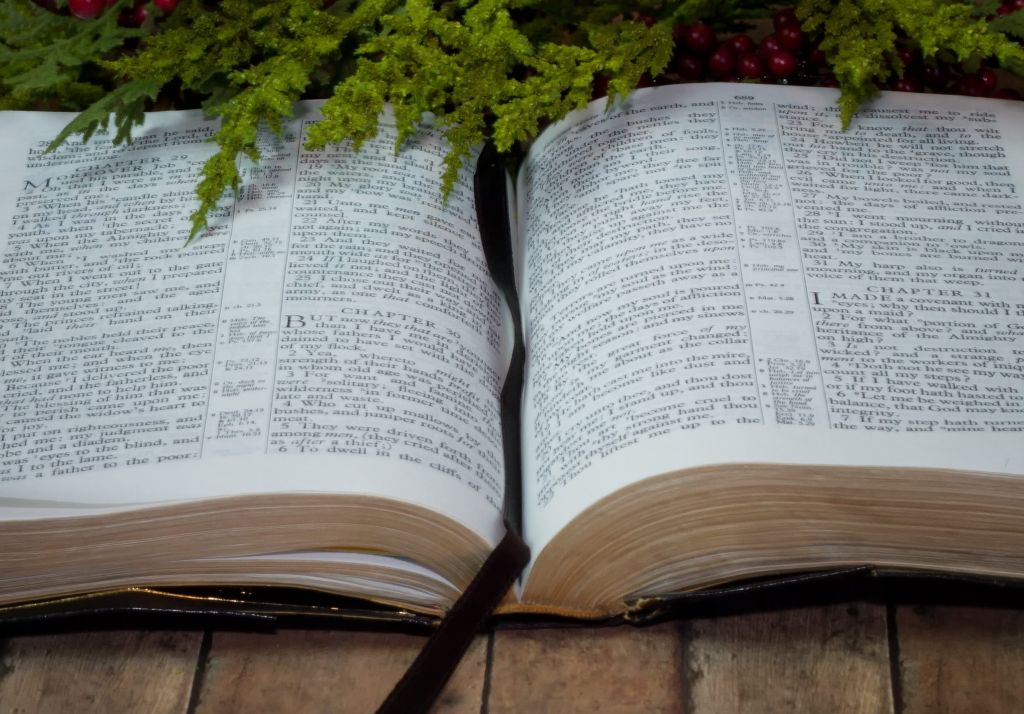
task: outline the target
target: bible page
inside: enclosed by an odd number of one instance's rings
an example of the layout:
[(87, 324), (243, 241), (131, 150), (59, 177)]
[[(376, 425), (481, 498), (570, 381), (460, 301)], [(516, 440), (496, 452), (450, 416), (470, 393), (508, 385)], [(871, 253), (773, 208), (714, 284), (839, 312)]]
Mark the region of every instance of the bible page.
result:
[(103, 136), (47, 154), (42, 150), (70, 118), (63, 114), (5, 113), (0, 144), (9, 164), (0, 184), (3, 264), (0, 273), (4, 317), (0, 345), (3, 432), (0, 436), (0, 505), (9, 513), (52, 515), (53, 508), (120, 508), (137, 504), (262, 493), (315, 492), (373, 495), (410, 501), (451, 516), (493, 542), (499, 537), (503, 475), (498, 396), (508, 349), (505, 309), (488, 276), (476, 226), (472, 189), (462, 178), (445, 204), (440, 200), (440, 173), (446, 146), (438, 133), (424, 130), (395, 154), (393, 120), (384, 115), (380, 135), (357, 152), (348, 144), (314, 152), (303, 148), (307, 129), (320, 118), (315, 103), (304, 103), (280, 136), (260, 134), (260, 163), (240, 159), (241, 187), (234, 199), (227, 195), (202, 236), (186, 247), (198, 171), (212, 152), (216, 124), (193, 112), (152, 113), (129, 146), (115, 147)]
[(962, 469), (1013, 474), (1024, 472), (1024, 143), (1020, 137), (1024, 108), (1014, 102), (886, 93), (858, 113), (848, 131), (841, 130), (835, 90), (730, 84), (675, 86), (641, 90), (611, 111), (599, 100), (547, 130), (531, 149), (518, 178), (520, 245), (518, 261), (529, 357), (524, 400), (524, 515), (531, 546), (539, 549), (582, 509), (631, 482), (684, 468), (732, 463), (779, 463)]

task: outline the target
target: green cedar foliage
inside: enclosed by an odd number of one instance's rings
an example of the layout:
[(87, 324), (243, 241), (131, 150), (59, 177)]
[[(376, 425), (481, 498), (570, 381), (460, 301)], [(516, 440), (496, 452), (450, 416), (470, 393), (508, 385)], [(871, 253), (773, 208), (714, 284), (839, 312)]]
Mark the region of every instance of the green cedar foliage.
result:
[(119, 48), (132, 39), (146, 34), (146, 29), (120, 27), (117, 21), (119, 12), (129, 1), (121, 0), (99, 19), (89, 22), (51, 12), (28, 0), (0, 0), (0, 109), (13, 109), (47, 107), (74, 110), (80, 109), (100, 99), (109, 88), (109, 78), (100, 71), (98, 66), (109, 52)]
[[(238, 156), (259, 160), (256, 139), (261, 124), (279, 132), (300, 96), (327, 96), (322, 120), (309, 131), (310, 147), (351, 140), (357, 147), (377, 132), (377, 115), (386, 102), (392, 104), (400, 132), (398, 145), (428, 119), (443, 131), (450, 146), (441, 183), (448, 191), (475, 144), (489, 138), (504, 152), (531, 140), (546, 124), (589, 102), (595, 75), (607, 77), (610, 99), (626, 95), (646, 73), (655, 77), (667, 67), (673, 52), (671, 29), (677, 23), (700, 18), (733, 30), (746, 19), (772, 13), (773, 4), (758, 0), (367, 0), (184, 0), (166, 17), (150, 3), (143, 27), (123, 27), (117, 17), (132, 1), (121, 0), (95, 21), (48, 12), (31, 0), (0, 0), (0, 108), (83, 110), (54, 141), (54, 146), (76, 133), (86, 139), (114, 118), (114, 141), (126, 141), (147, 107), (201, 103), (207, 114), (223, 119), (214, 139), (219, 148), (202, 170), (192, 234), (197, 235), (226, 189), (239, 187)], [(1024, 75), (1024, 54), (1016, 40), (1024, 36), (1024, 12), (991, 18), (998, 3), (934, 0), (797, 0), (797, 12), (808, 32), (818, 37), (843, 91), (840, 102), (843, 122), (888, 79), (903, 72), (896, 50), (899, 42), (919, 47), (925, 58), (941, 57), (973, 65), (985, 58)]]

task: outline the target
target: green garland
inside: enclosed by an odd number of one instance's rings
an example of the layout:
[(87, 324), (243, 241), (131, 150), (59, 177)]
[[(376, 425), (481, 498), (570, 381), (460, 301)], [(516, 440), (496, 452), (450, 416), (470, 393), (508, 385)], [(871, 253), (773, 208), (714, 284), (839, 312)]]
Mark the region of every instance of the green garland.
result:
[[(673, 54), (672, 27), (701, 18), (723, 29), (772, 12), (774, 5), (756, 0), (575, 1), (569, 0), (339, 0), (185, 0), (165, 16), (151, 4), (142, 27), (123, 27), (117, 20), (132, 2), (120, 0), (96, 20), (83, 20), (44, 9), (31, 0), (0, 0), (0, 108), (65, 109), (82, 111), (53, 142), (54, 147), (77, 133), (86, 139), (114, 118), (116, 143), (130, 140), (131, 129), (151, 106), (200, 104), (209, 115), (223, 118), (214, 139), (219, 149), (206, 163), (196, 192), (201, 204), (193, 216), (193, 238), (206, 226), (206, 217), (229, 187), (238, 188), (237, 155), (259, 158), (255, 140), (261, 123), (278, 131), (301, 96), (327, 96), (322, 120), (309, 133), (311, 148), (352, 139), (356, 146), (376, 134), (378, 110), (386, 103), (393, 104), (401, 141), (415, 131), (424, 112), (433, 113), (450, 146), (441, 185), (448, 190), (473, 146), (489, 137), (502, 152), (533, 138), (544, 125), (589, 102), (595, 75), (607, 76), (609, 96), (624, 96), (646, 75), (663, 73)], [(918, 47), (926, 58), (941, 56), (971, 64), (987, 60), (1024, 75), (1024, 51), (1015, 39), (1024, 36), (1024, 12), (990, 18), (999, 3), (969, 3), (934, 0), (799, 0), (795, 8), (805, 30), (817, 36), (843, 92), (840, 101), (844, 121), (892, 75), (903, 72), (897, 50), (900, 42)]]

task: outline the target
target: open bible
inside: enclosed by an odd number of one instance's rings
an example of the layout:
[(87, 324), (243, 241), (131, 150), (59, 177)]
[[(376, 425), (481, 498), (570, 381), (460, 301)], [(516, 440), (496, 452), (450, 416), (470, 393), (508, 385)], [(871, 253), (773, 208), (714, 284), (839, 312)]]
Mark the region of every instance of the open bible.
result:
[(488, 270), (468, 175), (442, 201), (436, 182), (445, 147), (438, 133), (425, 129), (395, 154), (391, 121), (358, 153), (346, 145), (312, 152), (302, 146), (318, 105), (305, 102), (280, 136), (261, 137), (259, 164), (241, 163), (241, 190), (213, 217), (206, 236), (185, 247), (194, 182), (216, 125), (193, 112), (152, 113), (131, 145), (119, 148), (96, 142), (42, 151), (68, 118), (57, 114), (5, 113), (0, 141), (8, 168), (0, 178), (3, 263), (0, 272), (0, 605), (137, 586), (266, 585), (297, 587), (363, 598), (407, 611), (439, 615), (453, 603), (503, 534), (504, 447), (522, 454), (520, 521), (534, 558), (499, 610), (598, 618), (622, 613), (635, 601), (755, 577), (865, 564), (902, 569), (1024, 577), (1024, 181), (1023, 106), (1004, 101), (885, 93), (841, 131), (833, 90), (724, 84), (647, 88), (610, 110), (601, 99), (547, 129), (528, 151), (516, 176), (480, 203), (508, 218), (526, 354), (518, 444), (504, 444), (500, 403), (518, 325)]

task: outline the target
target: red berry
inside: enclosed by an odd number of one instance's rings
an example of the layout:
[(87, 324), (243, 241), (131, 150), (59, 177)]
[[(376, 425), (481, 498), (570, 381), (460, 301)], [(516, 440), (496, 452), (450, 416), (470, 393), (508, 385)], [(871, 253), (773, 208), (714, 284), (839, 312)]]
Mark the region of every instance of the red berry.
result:
[(793, 54), (785, 50), (780, 50), (770, 56), (767, 60), (767, 65), (769, 73), (777, 78), (789, 77), (797, 71), (797, 59)]
[(998, 76), (991, 68), (981, 68), (975, 75), (985, 94), (990, 94), (996, 90), (998, 83)]
[(817, 75), (816, 70), (810, 67), (806, 60), (802, 59), (797, 59), (797, 69), (795, 83), (811, 86), (817, 84)]
[(813, 47), (807, 54), (807, 60), (810, 66), (814, 68), (820, 68), (827, 67), (828, 61), (825, 52), (818, 47)]
[(705, 70), (705, 63), (702, 58), (692, 55), (684, 54), (679, 56), (676, 62), (676, 70), (682, 82), (695, 82), (703, 79)]
[(592, 98), (596, 99), (602, 96), (606, 96), (610, 79), (607, 75), (601, 74), (595, 74), (592, 85)]
[(1012, 7), (1015, 11), (1024, 9), (1024, 0), (1014, 0), (1010, 3)]
[(144, 1), (138, 2), (129, 9), (122, 11), (119, 17), (119, 25), (130, 27), (137, 27), (142, 25), (148, 17), (148, 12)]
[(904, 77), (896, 80), (893, 84), (893, 89), (897, 91), (906, 92), (921, 92), (922, 88), (921, 84), (912, 78)]
[(981, 83), (975, 75), (964, 75), (960, 80), (957, 87), (958, 93), (968, 96), (975, 97), (980, 97), (985, 95), (985, 91)]
[(921, 58), (920, 54), (916, 49), (905, 47), (901, 47), (896, 50), (896, 54), (904, 68), (915, 68)]
[(772, 55), (782, 50), (778, 37), (774, 34), (769, 34), (762, 39), (757, 51), (766, 61)]
[(796, 16), (795, 10), (791, 7), (788, 7), (776, 12), (773, 18), (773, 26), (776, 31), (778, 31), (783, 27), (791, 25), (799, 25), (799, 21)]
[(1014, 100), (1021, 100), (1021, 94), (1017, 90), (1010, 88), (1000, 88), (993, 93), (992, 98)]
[(68, 8), (73, 15), (82, 19), (94, 19), (100, 15), (106, 6), (105, 0), (68, 0)]
[(653, 26), (657, 22), (656, 18), (648, 14), (638, 12), (634, 14), (635, 21), (643, 23), (645, 26), (649, 27)]
[(752, 38), (748, 35), (744, 34), (740, 34), (730, 38), (725, 41), (724, 45), (730, 48), (735, 54), (740, 55), (755, 51), (756, 45)]
[(736, 67), (738, 72), (741, 77), (751, 79), (760, 79), (764, 73), (764, 64), (761, 58), (756, 54), (751, 52), (739, 56), (736, 62)]
[(948, 68), (943, 64), (925, 64), (921, 70), (921, 75), (924, 82), (931, 90), (940, 92), (946, 89), (950, 79)]
[(720, 79), (726, 78), (733, 74), (736, 64), (736, 57), (734, 52), (729, 48), (725, 46), (721, 46), (714, 51), (709, 57), (707, 62), (708, 72), (713, 78)]
[(800, 50), (804, 43), (805, 35), (799, 25), (792, 24), (781, 27), (776, 33), (780, 46), (784, 49), (792, 52), (796, 52)]
[(713, 29), (710, 25), (702, 22), (698, 22), (687, 26), (682, 38), (683, 45), (689, 51), (699, 55), (707, 55), (711, 53), (717, 44), (717, 38)]
[(154, 4), (161, 12), (165, 14), (169, 13), (175, 9), (179, 1), (180, 0), (153, 0)]
[(996, 15), (1003, 16), (1014, 12), (1014, 8), (1008, 3), (1004, 3), (998, 7), (996, 11)]

